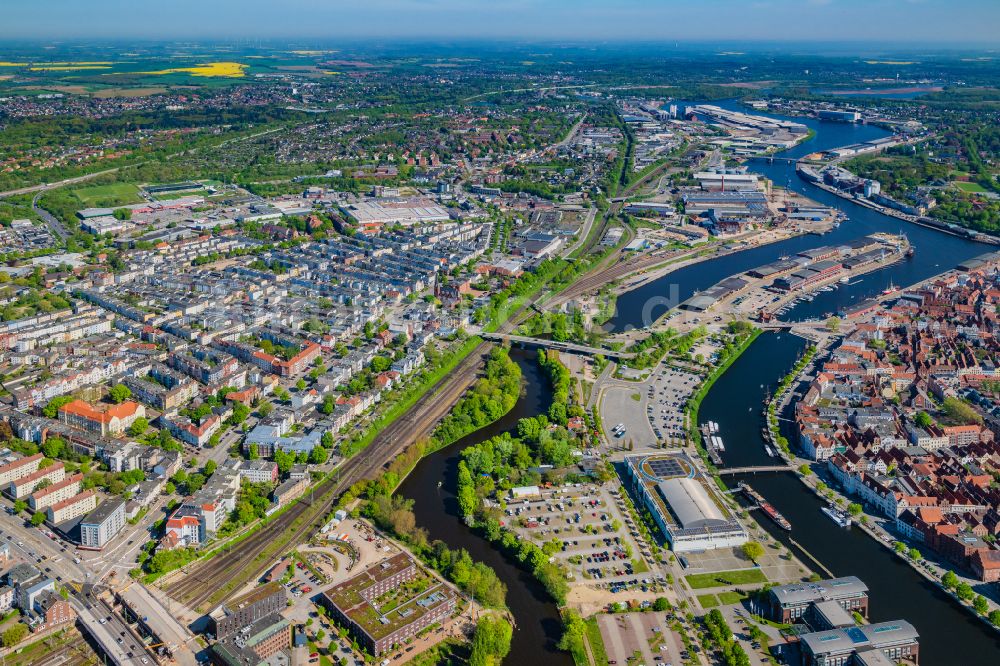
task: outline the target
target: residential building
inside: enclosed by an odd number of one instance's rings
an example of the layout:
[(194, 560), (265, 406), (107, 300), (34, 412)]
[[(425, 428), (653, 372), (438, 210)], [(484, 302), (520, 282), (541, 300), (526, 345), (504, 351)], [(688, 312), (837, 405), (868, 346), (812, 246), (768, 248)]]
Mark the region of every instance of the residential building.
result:
[(145, 416), (145, 409), (141, 404), (131, 401), (124, 402), (118, 405), (110, 406), (103, 410), (95, 408), (83, 400), (77, 399), (63, 406), (59, 410), (60, 417), (67, 425), (99, 434), (103, 436), (113, 436), (122, 434), (137, 419)]
[(218, 640), (237, 633), (244, 628), (268, 616), (285, 610), (287, 598), (286, 589), (279, 582), (271, 582), (263, 585), (242, 596), (223, 604), (210, 613), (211, 631)]
[(103, 502), (80, 522), (80, 548), (100, 550), (119, 533), (126, 523), (125, 514), (125, 500), (117, 498), (110, 498)]
[(91, 489), (55, 503), (45, 508), (48, 522), (54, 525), (60, 525), (91, 512), (97, 507), (97, 496), (95, 490)]

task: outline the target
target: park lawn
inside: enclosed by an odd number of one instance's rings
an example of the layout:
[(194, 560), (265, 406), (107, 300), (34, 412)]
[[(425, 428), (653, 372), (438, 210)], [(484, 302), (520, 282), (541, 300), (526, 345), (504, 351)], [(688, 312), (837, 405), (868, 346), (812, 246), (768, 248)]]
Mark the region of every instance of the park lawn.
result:
[(748, 595), (739, 591), (724, 591), (718, 593), (718, 599), (722, 605), (732, 605), (741, 603), (744, 599), (748, 598)]
[(717, 607), (719, 604), (719, 599), (713, 594), (705, 594), (703, 595), (698, 595), (697, 598), (701, 606), (706, 609)]
[(760, 569), (753, 568), (739, 570), (688, 575), (684, 578), (692, 589), (702, 589), (722, 586), (751, 584), (768, 582), (766, 577)]
[(953, 181), (953, 185), (964, 192), (971, 193), (981, 193), (988, 191), (983, 186), (976, 182)]
[(114, 183), (106, 185), (98, 185), (74, 189), (73, 193), (84, 207), (112, 207), (142, 202), (136, 185), (129, 183)]

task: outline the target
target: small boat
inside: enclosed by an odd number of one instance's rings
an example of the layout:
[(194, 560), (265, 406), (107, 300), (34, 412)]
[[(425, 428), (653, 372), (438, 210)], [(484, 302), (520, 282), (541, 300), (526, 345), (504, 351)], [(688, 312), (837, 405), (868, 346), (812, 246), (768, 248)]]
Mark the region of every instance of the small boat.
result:
[(442, 481), (439, 481), (437, 485), (438, 488), (441, 488), (443, 484)]
[(839, 282), (845, 284), (849, 282), (850, 278), (849, 276), (845, 276), (841, 278), (840, 278)]
[(844, 512), (829, 506), (823, 508), (820, 510), (841, 527), (844, 528), (849, 528), (852, 524), (852, 520), (849, 515)]

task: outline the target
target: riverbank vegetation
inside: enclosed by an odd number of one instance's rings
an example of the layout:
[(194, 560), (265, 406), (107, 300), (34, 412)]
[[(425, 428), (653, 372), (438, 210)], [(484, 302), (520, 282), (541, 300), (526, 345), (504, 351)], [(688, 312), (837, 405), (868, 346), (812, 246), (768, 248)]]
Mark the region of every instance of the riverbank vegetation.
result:
[(510, 646), (513, 633), (513, 626), (504, 618), (495, 614), (485, 614), (478, 620), (473, 636), (469, 662), (469, 666), (499, 666), (510, 651)]
[(767, 405), (766, 416), (769, 429), (774, 437), (774, 442), (785, 455), (792, 455), (787, 438), (780, 434), (778, 418), (776, 411), (781, 398), (789, 389), (795, 380), (812, 361), (818, 351), (814, 345), (810, 345), (788, 373), (781, 379), (774, 395)]
[(689, 436), (695, 443), (708, 469), (714, 469), (714, 465), (709, 460), (698, 429), (700, 405), (714, 384), (751, 344), (762, 333), (762, 329), (756, 329), (746, 322), (732, 322), (727, 329), (732, 337), (719, 352), (715, 367), (701, 384), (696, 392), (688, 399), (685, 408)]
[(511, 359), (504, 348), (496, 347), (489, 353), (482, 376), (441, 421), (432, 435), (436, 449), (445, 446), (495, 421), (512, 409), (518, 398), (521, 388), (521, 372), (519, 366)]

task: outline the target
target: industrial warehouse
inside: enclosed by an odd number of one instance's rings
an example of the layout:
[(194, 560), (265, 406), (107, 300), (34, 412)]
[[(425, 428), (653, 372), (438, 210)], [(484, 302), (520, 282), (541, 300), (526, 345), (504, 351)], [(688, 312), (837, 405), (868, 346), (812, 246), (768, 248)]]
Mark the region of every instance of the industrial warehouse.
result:
[(686, 552), (738, 546), (748, 541), (748, 534), (703, 476), (699, 474), (691, 461), (684, 454), (657, 454), (645, 456), (629, 456), (625, 460), (632, 489), (648, 509), (675, 552)]

